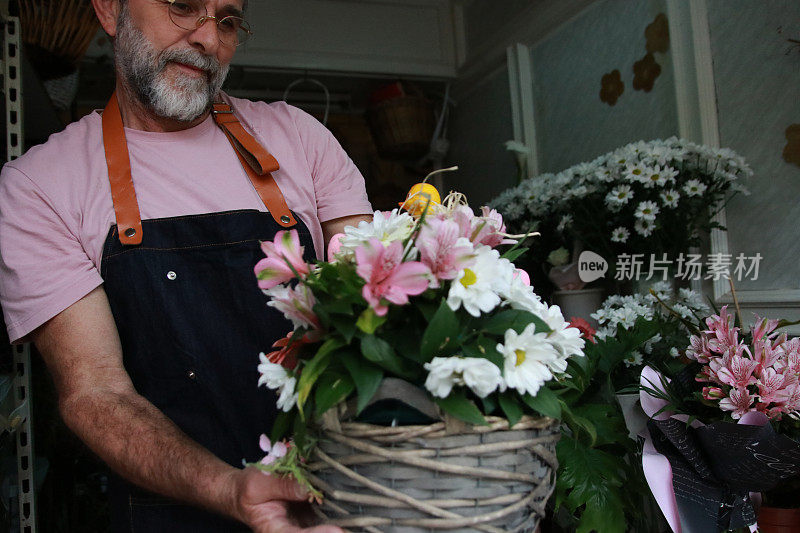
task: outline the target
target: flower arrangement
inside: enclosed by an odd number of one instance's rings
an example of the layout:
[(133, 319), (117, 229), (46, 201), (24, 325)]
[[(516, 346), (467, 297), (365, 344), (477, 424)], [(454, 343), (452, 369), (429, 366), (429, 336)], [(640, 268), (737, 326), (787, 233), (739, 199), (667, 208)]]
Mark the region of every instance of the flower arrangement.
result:
[[(309, 265), (303, 259), (296, 231), (280, 231), (273, 241), (261, 244), (266, 257), (254, 267), (260, 288), (270, 298), (269, 305), (279, 310), (293, 322), (294, 330), (273, 345), (274, 351), (260, 354), (259, 383), (276, 392), (281, 412), (272, 435), (274, 441), (291, 432), (301, 455), (307, 454), (313, 443), (307, 436), (309, 427), (331, 408), (348, 400), (357, 414), (363, 411), (385, 377), (399, 378), (421, 387), (444, 413), (471, 424), (485, 424), (485, 415), (501, 413), (512, 425), (526, 413), (538, 412), (537, 394), (547, 382), (563, 375), (570, 357), (581, 356), (584, 343), (579, 331), (565, 321), (558, 307), (548, 307), (535, 293), (524, 273), (511, 262), (522, 251), (514, 237), (506, 233), (502, 216), (485, 206), (477, 216), (461, 195), (452, 193), (442, 204), (429, 199), (413, 216), (406, 211), (375, 212), (372, 222), (361, 222), (332, 241), (328, 260)], [(515, 245), (502, 255), (497, 248), (503, 245)], [(270, 460), (265, 470), (282, 462)]]
[(540, 231), (546, 237), (539, 248), (543, 255), (534, 259), (541, 264), (548, 253), (561, 247), (571, 250), (577, 240), (586, 249), (613, 258), (621, 252), (667, 254), (673, 257), (698, 243), (704, 233), (715, 227), (713, 216), (735, 192), (747, 192), (741, 182), (753, 174), (741, 156), (728, 149), (715, 149), (673, 137), (668, 139), (633, 143), (603, 155), (588, 163), (581, 163), (556, 174), (550, 173), (524, 180), (517, 186), (505, 191), (490, 204), (502, 214), (511, 231)]
[(696, 329), (681, 354), (685, 364), (678, 372), (657, 372), (648, 366), (642, 370), (640, 402), (650, 418), (644, 470), (655, 495), (673, 494), (674, 498), (660, 497), (659, 502), (673, 529), (681, 523), (693, 530), (719, 530), (748, 526), (755, 527), (756, 517), (748, 493), (777, 491), (779, 501), (788, 495), (785, 482), (797, 484), (800, 468), (800, 341), (776, 330), (789, 322), (757, 317), (747, 333), (738, 325), (726, 307), (704, 320), (705, 329)]

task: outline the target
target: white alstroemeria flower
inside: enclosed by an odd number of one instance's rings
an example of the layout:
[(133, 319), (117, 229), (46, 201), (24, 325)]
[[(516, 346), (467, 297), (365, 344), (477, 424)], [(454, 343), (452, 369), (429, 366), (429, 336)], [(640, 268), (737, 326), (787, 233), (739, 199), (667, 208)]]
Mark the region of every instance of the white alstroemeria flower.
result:
[(534, 396), (545, 382), (553, 377), (548, 365), (558, 358), (558, 354), (551, 344), (547, 341), (547, 333), (536, 333), (535, 324), (529, 324), (519, 336), (513, 329), (506, 330), (504, 343), (497, 345), (497, 350), (504, 356), (504, 367), (503, 376), (507, 387), (516, 389), (519, 394), (527, 393)]
[(612, 242), (625, 243), (628, 239), (630, 235), (630, 231), (622, 226), (616, 228), (612, 231), (611, 240)]
[(660, 193), (661, 200), (664, 207), (674, 208), (678, 206), (678, 202), (680, 198), (680, 194), (675, 189), (670, 189)]
[(644, 237), (646, 237), (652, 234), (656, 224), (652, 221), (647, 219), (638, 219), (634, 225), (634, 230), (638, 233)]
[(258, 386), (263, 385), (272, 390), (276, 390), (279, 395), (277, 402), (277, 407), (286, 412), (290, 411), (297, 403), (299, 395), (295, 390), (296, 384), (296, 378), (289, 373), (283, 366), (269, 361), (263, 352), (258, 355), (261, 362), (258, 366), (258, 370), (261, 375), (258, 381)]
[(651, 221), (655, 221), (656, 217), (660, 210), (656, 203), (652, 201), (641, 201), (638, 205), (634, 215), (637, 219), (642, 219)]
[(341, 239), (341, 245), (340, 252), (353, 252), (358, 247), (373, 238), (378, 238), (385, 246), (393, 241), (403, 240), (410, 236), (416, 221), (407, 213), (395, 209), (390, 212), (375, 211), (372, 222), (360, 221), (357, 227), (347, 226), (344, 231), (345, 235)]
[(456, 357), (435, 357), (430, 363), (425, 363), (424, 368), (429, 371), (425, 386), (435, 397), (444, 398), (448, 396), (455, 385), (467, 385), (479, 398), (484, 398), (499, 388), (505, 391), (505, 385), (499, 368), (488, 360), (480, 358), (465, 358), (454, 356)]
[(501, 301), (500, 294), (507, 291), (512, 282), (514, 270), (514, 266), (507, 259), (501, 259), (498, 251), (486, 246), (477, 246), (475, 261), (472, 267), (460, 271), (455, 279), (451, 282), (447, 298), (448, 305), (454, 311), (463, 306), (468, 313), (476, 317), (480, 316), (481, 312), (487, 313), (493, 310)]
[(684, 192), (689, 196), (700, 196), (707, 190), (707, 186), (695, 178), (687, 181), (683, 188)]

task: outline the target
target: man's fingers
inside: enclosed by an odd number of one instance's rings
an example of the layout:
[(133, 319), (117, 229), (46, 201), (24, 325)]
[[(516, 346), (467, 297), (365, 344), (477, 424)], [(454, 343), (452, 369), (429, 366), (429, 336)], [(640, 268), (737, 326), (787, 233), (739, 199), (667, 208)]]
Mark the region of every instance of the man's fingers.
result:
[(309, 494), (308, 490), (300, 485), (294, 478), (275, 475), (268, 475), (255, 468), (249, 467), (245, 470), (248, 471), (248, 496), (250, 501), (257, 501), (261, 502), (269, 500), (300, 501), (308, 500)]

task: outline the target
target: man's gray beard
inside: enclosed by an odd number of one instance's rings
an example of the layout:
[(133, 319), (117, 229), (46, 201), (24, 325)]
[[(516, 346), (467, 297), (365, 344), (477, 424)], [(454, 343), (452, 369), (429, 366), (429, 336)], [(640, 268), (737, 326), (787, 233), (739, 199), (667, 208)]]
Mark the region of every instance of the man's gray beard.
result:
[[(184, 122), (191, 122), (199, 117), (210, 108), (228, 73), (228, 66), (221, 68), (217, 60), (192, 49), (166, 50), (159, 54), (141, 31), (135, 27), (127, 11), (127, 7), (123, 6), (118, 22), (118, 30), (115, 42), (115, 60), (118, 70), (141, 103), (152, 110), (158, 116)], [(210, 80), (187, 76), (176, 76), (172, 82), (165, 74), (164, 70), (169, 62), (178, 62), (193, 66), (210, 73)]]

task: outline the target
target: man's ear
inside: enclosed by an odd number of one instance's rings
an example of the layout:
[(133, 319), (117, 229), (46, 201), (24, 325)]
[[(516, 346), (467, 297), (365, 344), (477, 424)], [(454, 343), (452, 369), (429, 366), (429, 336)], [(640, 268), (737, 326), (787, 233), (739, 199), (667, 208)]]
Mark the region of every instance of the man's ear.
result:
[(115, 37), (117, 30), (117, 21), (121, 9), (120, 0), (92, 0), (92, 4), (95, 10), (97, 16), (105, 32), (111, 37)]

